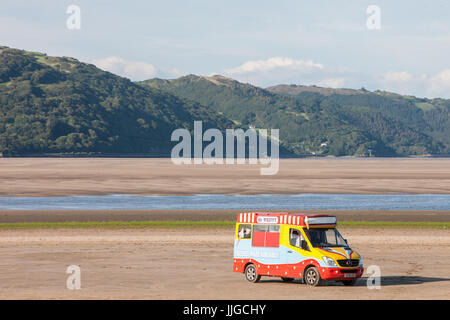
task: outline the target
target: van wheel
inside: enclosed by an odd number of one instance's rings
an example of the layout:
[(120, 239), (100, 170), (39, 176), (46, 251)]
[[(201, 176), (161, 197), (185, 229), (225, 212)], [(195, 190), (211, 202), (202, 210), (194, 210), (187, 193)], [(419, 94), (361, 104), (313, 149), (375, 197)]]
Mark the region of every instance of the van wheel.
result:
[(293, 282), (294, 280), (294, 278), (291, 278), (281, 277), (282, 281), (285, 282)]
[(352, 279), (354, 280), (342, 280), (342, 283), (346, 286), (351, 286), (355, 284), (356, 283), (356, 279)]
[(245, 269), (245, 276), (248, 281), (254, 283), (258, 282), (260, 280), (261, 276), (257, 274), (257, 271), (255, 265), (251, 264), (249, 264)]
[(308, 286), (317, 286), (320, 282), (321, 281), (320, 274), (317, 268), (315, 267), (311, 267), (307, 269), (307, 270), (304, 274), (304, 280)]

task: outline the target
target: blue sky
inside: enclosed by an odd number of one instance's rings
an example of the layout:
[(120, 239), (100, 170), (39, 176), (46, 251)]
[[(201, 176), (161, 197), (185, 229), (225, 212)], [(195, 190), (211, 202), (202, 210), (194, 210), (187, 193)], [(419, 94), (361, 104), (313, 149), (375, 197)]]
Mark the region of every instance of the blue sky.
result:
[[(71, 56), (134, 80), (141, 80), (154, 77), (173, 78), (190, 73), (204, 75), (220, 74), (263, 87), (282, 83), (354, 88), (380, 89), (424, 97), (450, 97), (450, 2), (445, 0), (425, 1), (368, 1), (362, 0), (320, 1), (285, 0), (275, 1), (231, 0), (139, 1), (135, 0), (123, 1), (2, 0), (0, 15), (0, 45), (41, 52), (57, 56)], [(69, 5), (78, 5), (81, 11), (81, 29), (71, 31), (65, 26), (69, 15), (65, 11)], [(369, 5), (379, 6), (381, 14), (381, 30), (368, 30), (366, 23), (370, 15), (366, 11)]]

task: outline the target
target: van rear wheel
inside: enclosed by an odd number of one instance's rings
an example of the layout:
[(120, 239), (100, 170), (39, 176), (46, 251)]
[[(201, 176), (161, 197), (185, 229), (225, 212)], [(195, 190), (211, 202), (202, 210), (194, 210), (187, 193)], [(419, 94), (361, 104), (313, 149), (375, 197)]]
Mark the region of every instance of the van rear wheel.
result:
[(257, 272), (255, 265), (251, 264), (249, 264), (245, 269), (245, 271), (244, 271), (246, 279), (250, 282), (255, 283), (259, 281), (261, 277), (261, 275), (258, 275)]
[(317, 268), (315, 267), (311, 267), (307, 269), (307, 270), (304, 274), (304, 280), (308, 286), (316, 286), (320, 283), (321, 279), (320, 274)]

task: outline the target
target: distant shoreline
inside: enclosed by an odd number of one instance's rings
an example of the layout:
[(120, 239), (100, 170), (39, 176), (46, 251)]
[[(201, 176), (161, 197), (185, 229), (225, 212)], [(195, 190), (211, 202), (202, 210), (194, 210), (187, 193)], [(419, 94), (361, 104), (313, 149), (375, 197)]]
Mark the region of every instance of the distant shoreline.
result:
[[(54, 154), (50, 153), (34, 154), (6, 155), (2, 155), (0, 152), (0, 158), (100, 158), (131, 158), (169, 159), (172, 157), (168, 154), (113, 154), (81, 153), (58, 153)], [(435, 159), (444, 158), (450, 158), (450, 154), (436, 155), (419, 155), (397, 156), (399, 155), (391, 156), (361, 156), (347, 155), (343, 156), (327, 155), (316, 155), (306, 154), (304, 155), (292, 155), (286, 156), (280, 155), (279, 159), (426, 159), (431, 158)]]

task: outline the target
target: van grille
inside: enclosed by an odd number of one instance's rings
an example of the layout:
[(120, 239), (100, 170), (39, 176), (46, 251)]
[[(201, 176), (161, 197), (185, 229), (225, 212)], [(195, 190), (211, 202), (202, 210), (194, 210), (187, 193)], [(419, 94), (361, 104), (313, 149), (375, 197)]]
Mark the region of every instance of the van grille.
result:
[(344, 259), (342, 260), (337, 260), (339, 266), (344, 267), (355, 267), (359, 266), (359, 259)]

